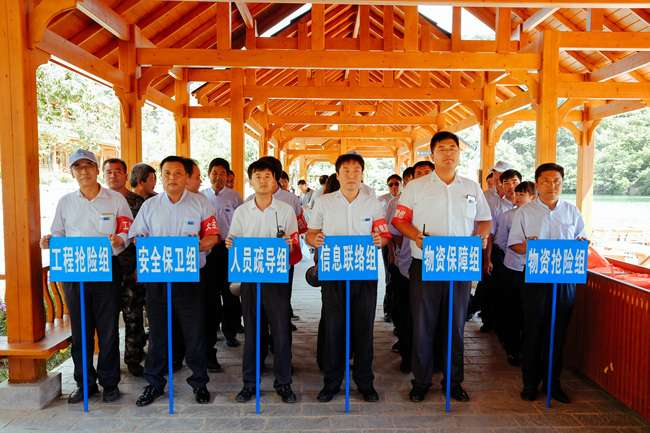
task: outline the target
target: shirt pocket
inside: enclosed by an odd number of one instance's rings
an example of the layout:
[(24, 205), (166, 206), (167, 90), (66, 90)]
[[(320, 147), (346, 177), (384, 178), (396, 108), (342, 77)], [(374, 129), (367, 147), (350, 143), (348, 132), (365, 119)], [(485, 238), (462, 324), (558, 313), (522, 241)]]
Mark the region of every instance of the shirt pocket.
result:
[(191, 217), (185, 217), (183, 223), (181, 235), (184, 236), (194, 235), (198, 235), (200, 231), (201, 226), (199, 218)]
[(471, 199), (473, 198), (466, 197), (465, 200), (465, 216), (466, 218), (474, 220), (476, 216), (477, 210), (477, 206), (476, 199)]
[(116, 223), (116, 219), (114, 214), (103, 214), (98, 218), (100, 218), (99, 225), (99, 233), (106, 235), (115, 234), (117, 228)]
[(368, 235), (372, 233), (372, 229), (373, 221), (371, 217), (365, 217), (357, 220), (355, 224), (355, 228), (357, 232), (358, 235)]

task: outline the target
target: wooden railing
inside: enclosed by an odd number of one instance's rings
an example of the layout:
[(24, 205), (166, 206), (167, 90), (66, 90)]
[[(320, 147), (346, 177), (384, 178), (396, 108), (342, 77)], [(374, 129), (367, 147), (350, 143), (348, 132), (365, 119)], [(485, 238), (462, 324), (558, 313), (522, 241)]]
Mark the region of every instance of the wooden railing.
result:
[(573, 314), (567, 335), (564, 353), (566, 362), (580, 371), (615, 397), (648, 420), (650, 420), (650, 291), (594, 272), (589, 272), (587, 284), (578, 286)]
[(0, 357), (12, 357), (34, 359), (46, 359), (50, 357), (58, 350), (66, 348), (71, 343), (71, 331), (67, 308), (61, 286), (53, 282), (48, 282), (49, 267), (43, 267), (43, 291), (44, 301), (46, 305), (46, 327), (45, 336), (39, 341), (30, 343), (26, 342), (16, 343), (9, 343), (6, 337), (0, 337)]

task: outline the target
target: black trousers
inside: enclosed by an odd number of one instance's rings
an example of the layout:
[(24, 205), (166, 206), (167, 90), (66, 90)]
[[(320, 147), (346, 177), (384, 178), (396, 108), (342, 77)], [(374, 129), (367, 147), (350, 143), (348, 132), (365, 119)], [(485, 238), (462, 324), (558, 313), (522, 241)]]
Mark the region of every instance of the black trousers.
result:
[(242, 313), (240, 299), (230, 292), (228, 277), (228, 252), (223, 242), (213, 248), (204, 267), (206, 276), (205, 294), (206, 322), (206, 345), (209, 350), (214, 348), (217, 340), (217, 334), (220, 323), (223, 335), (227, 338), (235, 338)]
[(523, 315), (522, 308), (521, 292), (524, 281), (525, 275), (523, 271), (517, 271), (504, 267), (502, 282), (503, 298), (502, 332), (504, 345), (507, 355), (519, 356), (522, 348), (522, 343), (521, 339)]
[[(422, 261), (418, 259), (413, 259), (410, 268), (411, 307), (413, 319), (413, 340), (412, 369), (414, 376), (414, 384), (430, 387), (434, 369), (434, 353), (435, 333), (441, 318), (440, 326), (444, 329), (445, 341), (448, 330), (449, 282), (445, 281), (439, 282), (422, 282)], [(451, 385), (460, 384), (464, 379), (464, 346), (463, 335), (471, 287), (471, 282), (454, 282), (454, 287), (452, 327), (451, 380)], [(446, 360), (447, 352), (447, 346), (445, 343), (443, 351)], [(442, 374), (446, 377), (446, 364)]]
[[(188, 368), (192, 371), (192, 375), (187, 379), (187, 383), (193, 388), (199, 388), (204, 386), (209, 382), (205, 342), (205, 332), (203, 294), (203, 283), (172, 283), (172, 311), (176, 316), (183, 336), (186, 349), (185, 357)], [(147, 310), (150, 328), (149, 339), (149, 347), (144, 369), (144, 376), (148, 383), (153, 386), (159, 391), (163, 392), (167, 381), (164, 375), (168, 368), (167, 313), (167, 283), (145, 283), (147, 294)], [(172, 346), (175, 344), (172, 338)]]
[(391, 281), (393, 285), (393, 307), (391, 315), (397, 333), (399, 353), (402, 359), (410, 365), (412, 353), (413, 327), (410, 305), (410, 284), (409, 279), (401, 274), (395, 265), (390, 265)]
[[(354, 354), (353, 379), (359, 390), (366, 390), (373, 387), (374, 376), (372, 371), (373, 351), (373, 331), (377, 298), (377, 281), (350, 281), (350, 330), (351, 350)], [(339, 390), (342, 383), (345, 371), (345, 363), (350, 361), (345, 359), (346, 297), (346, 281), (322, 281), (322, 290), (323, 313), (322, 320), (324, 325), (325, 349), (323, 354), (324, 368), (324, 385), (327, 389), (335, 391)]]
[[(291, 372), (291, 332), (290, 327), (291, 315), (289, 284), (285, 283), (263, 283), (261, 287), (261, 313), (269, 324), (264, 326), (264, 321), (260, 321), (261, 337), (268, 334), (269, 326), (273, 337), (274, 355), (274, 385), (275, 390), (292, 383)], [(242, 364), (242, 370), (244, 386), (254, 388), (256, 384), (256, 338), (257, 316), (257, 283), (242, 283), (241, 288), (242, 310), (244, 319), (245, 333), (244, 350)], [(269, 340), (262, 338), (260, 356), (265, 355)], [(261, 358), (260, 362), (262, 366), (265, 360)]]
[[(122, 275), (118, 261), (114, 256), (112, 262), (113, 282), (90, 282), (84, 283), (84, 299), (86, 323), (87, 371), (87, 386), (91, 387), (97, 380), (102, 387), (116, 386), (120, 381), (120, 360), (118, 324), (120, 309)], [(63, 289), (71, 323), (72, 337), (72, 344), (71, 351), (74, 364), (74, 379), (78, 387), (83, 387), (83, 364), (80, 284), (75, 282), (63, 282)], [(97, 332), (99, 351), (97, 369), (93, 367), (93, 356), (95, 344), (95, 332)]]
[(389, 254), (388, 245), (381, 248), (382, 257), (384, 265), (385, 273), (385, 295), (383, 301), (383, 309), (384, 315), (390, 316), (392, 312), (394, 301), (394, 285), (392, 282), (392, 275), (390, 271)]
[[(537, 387), (542, 380), (546, 382), (548, 371), (548, 364), (550, 341), (550, 326), (551, 320), (553, 284), (545, 284), (525, 283), (521, 290), (523, 310), (523, 339), (522, 372), (524, 386)], [(557, 284), (557, 303), (553, 353), (551, 386), (556, 387), (560, 385), (560, 376), (563, 366), (563, 360), (562, 353), (567, 329), (571, 316), (575, 298), (576, 288), (575, 284)]]

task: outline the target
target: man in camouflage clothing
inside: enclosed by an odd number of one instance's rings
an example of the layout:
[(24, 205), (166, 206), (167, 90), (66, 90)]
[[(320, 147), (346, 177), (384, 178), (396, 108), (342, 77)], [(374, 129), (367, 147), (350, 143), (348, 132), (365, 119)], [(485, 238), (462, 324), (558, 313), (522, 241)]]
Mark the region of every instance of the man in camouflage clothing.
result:
[[(145, 336), (143, 322), (143, 312), (146, 292), (143, 284), (137, 284), (135, 280), (136, 262), (136, 252), (134, 244), (130, 244), (118, 257), (123, 276), (122, 285), (121, 309), (125, 326), (125, 344), (124, 361), (132, 375), (142, 378), (144, 370), (141, 364), (144, 356)], [(130, 208), (134, 219), (145, 200), (141, 196), (130, 191), (125, 187), (128, 176), (126, 163), (121, 159), (113, 158), (105, 161), (103, 165), (103, 173), (105, 182), (110, 189), (123, 194)]]

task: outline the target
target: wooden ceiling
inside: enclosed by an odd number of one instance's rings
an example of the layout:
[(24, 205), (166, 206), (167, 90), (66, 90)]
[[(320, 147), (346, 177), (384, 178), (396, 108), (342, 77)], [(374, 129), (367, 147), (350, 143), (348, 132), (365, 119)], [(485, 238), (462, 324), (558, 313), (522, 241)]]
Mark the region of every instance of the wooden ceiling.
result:
[[(534, 120), (535, 81), (539, 63), (525, 54), (546, 29), (581, 36), (560, 46), (558, 71), (566, 82), (648, 83), (650, 72), (650, 10), (646, 1), (618, 2), (592, 1), (587, 3), (560, 1), (443, 1), (379, 2), (353, 1), (349, 4), (325, 4), (318, 2), (271, 37), (259, 37), (303, 6), (299, 2), (270, 3), (136, 0), (60, 0), (75, 6), (51, 19), (38, 46), (51, 53), (58, 62), (118, 87), (130, 86), (123, 81), (119, 41), (130, 38), (135, 25), (140, 31), (136, 60), (142, 77), (150, 77), (142, 92), (150, 101), (176, 112), (175, 85), (181, 67), (188, 67), (194, 95), (204, 110), (194, 110), (195, 117), (229, 117), (231, 78), (227, 67), (246, 67), (245, 118), (249, 133), (259, 138), (267, 131), (270, 145), (326, 150), (339, 147), (346, 140), (346, 148), (383, 145), (396, 156), (408, 152), (408, 142), (425, 145), (437, 128), (459, 131), (485, 120), (483, 89), (487, 83), (496, 83), (494, 121)], [(496, 33), (496, 41), (464, 41), (458, 31), (446, 32), (411, 5), (451, 4), (464, 8)], [(601, 107), (603, 116), (645, 107), (649, 86), (640, 86), (638, 96), (622, 95), (623, 103), (607, 95), (594, 101), (593, 107)], [(585, 44), (585, 32), (595, 32), (593, 45)], [(516, 62), (494, 54), (519, 53)], [(59, 0), (34, 0), (35, 10), (42, 4)], [(164, 74), (154, 73), (161, 65), (169, 65)], [(222, 33), (230, 21), (230, 40)], [(455, 23), (460, 21), (460, 7), (454, 11)], [(187, 56), (178, 54), (178, 49), (187, 50)], [(399, 53), (413, 53), (408, 58)]]

